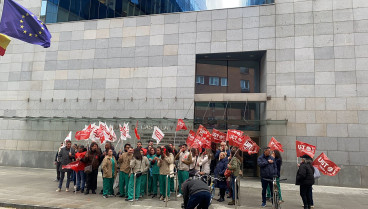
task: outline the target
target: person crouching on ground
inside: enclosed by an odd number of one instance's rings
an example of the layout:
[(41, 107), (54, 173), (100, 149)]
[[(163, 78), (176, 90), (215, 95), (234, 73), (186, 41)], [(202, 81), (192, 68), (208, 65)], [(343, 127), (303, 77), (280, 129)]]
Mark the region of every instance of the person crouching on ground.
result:
[(107, 154), (102, 162), (102, 165), (101, 165), (103, 172), (103, 196), (104, 198), (108, 198), (108, 196), (113, 196), (114, 194), (113, 186), (115, 177), (117, 172), (117, 163), (115, 158), (113, 155), (113, 151), (112, 149), (108, 149), (107, 152)]
[(131, 169), (130, 166), (130, 162), (133, 157), (133, 148), (131, 147), (129, 147), (127, 151), (127, 152), (119, 154), (119, 158), (118, 162), (120, 166), (119, 181), (119, 189), (120, 197), (124, 197), (126, 198), (128, 197), (128, 193), (129, 177)]
[[(128, 198), (124, 199), (127, 201), (134, 201), (134, 196), (135, 196), (135, 200), (138, 200), (140, 194), (141, 184), (141, 178), (143, 166), (142, 165), (143, 157), (141, 153), (141, 147), (134, 149), (133, 157), (131, 161), (130, 162), (130, 167), (132, 172), (131, 172), (129, 180), (128, 194)], [(135, 181), (137, 182), (134, 182), (134, 177), (136, 174), (136, 178)], [(135, 195), (134, 193), (134, 185), (135, 187)]]
[(205, 182), (205, 180), (201, 178), (199, 179), (191, 179), (191, 178), (187, 180), (182, 184), (182, 188), (184, 203), (184, 208), (187, 209), (195, 209), (193, 208), (202, 209), (208, 209), (211, 201), (211, 195), (209, 189), (209, 188)]
[(300, 185), (300, 195), (303, 201), (304, 207), (304, 209), (310, 209), (312, 205), (312, 199), (311, 194), (312, 186), (315, 182), (314, 177), (314, 169), (312, 165), (312, 159), (311, 157), (307, 155), (303, 155), (302, 157), (302, 161), (297, 172), (296, 177), (296, 185)]
[(66, 146), (61, 149), (58, 155), (59, 162), (61, 163), (60, 172), (60, 179), (58, 189), (55, 191), (60, 192), (62, 187), (62, 186), (65, 175), (65, 171), (67, 173), (66, 192), (69, 192), (69, 188), (72, 170), (68, 169), (62, 169), (62, 166), (71, 163), (75, 156), (75, 154), (74, 150), (71, 146), (71, 141), (66, 141)]
[(220, 189), (220, 198), (216, 201), (223, 202), (224, 200), (225, 194), (227, 187), (226, 179), (224, 175), (227, 168), (228, 162), (228, 158), (225, 156), (228, 155), (224, 152), (221, 152), (219, 155), (219, 160), (214, 172), (215, 174), (215, 178), (219, 178), (218, 179), (216, 182), (216, 187)]

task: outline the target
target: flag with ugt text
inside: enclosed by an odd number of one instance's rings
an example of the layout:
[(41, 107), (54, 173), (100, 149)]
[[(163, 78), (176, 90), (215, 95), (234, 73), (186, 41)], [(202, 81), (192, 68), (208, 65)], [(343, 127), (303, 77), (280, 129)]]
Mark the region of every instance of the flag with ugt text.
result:
[(121, 135), (120, 139), (123, 140), (127, 140), (127, 138), (131, 138), (131, 136), (129, 134), (129, 126), (128, 124), (130, 123), (124, 123), (123, 128), (119, 123), (119, 128)]
[(193, 148), (200, 149), (201, 152), (201, 150), (202, 144), (203, 140), (201, 136), (197, 135), (196, 134), (193, 144), (190, 146)]
[(12, 0), (3, 0), (3, 9), (2, 16), (0, 24), (0, 33), (2, 33), (9, 36), (20, 40), (26, 42), (33, 44), (40, 45), (46, 48), (50, 47), (50, 43), (51, 35), (46, 26), (39, 18), (31, 12), (19, 4)]
[(243, 140), (242, 137), (244, 133), (245, 132), (233, 129), (228, 129), (227, 134), (226, 141), (229, 141), (229, 145), (233, 146), (237, 146), (238, 147), (242, 144)]
[(213, 129), (212, 132), (212, 142), (217, 143), (226, 142), (226, 134), (222, 132), (215, 129)]
[(75, 136), (76, 140), (85, 140), (89, 139), (92, 131), (92, 126), (90, 123), (88, 127), (86, 125), (85, 128), (83, 130), (79, 131), (76, 132)]
[(109, 141), (114, 142), (117, 140), (117, 137), (115, 133), (112, 125), (110, 124), (109, 128), (110, 134), (110, 136)]
[(197, 131), (196, 135), (201, 136), (199, 137), (206, 139), (204, 140), (208, 140), (211, 141), (211, 137), (212, 137), (210, 132), (202, 125), (200, 125)]
[(83, 162), (79, 161), (74, 161), (66, 165), (62, 165), (62, 169), (70, 169), (77, 172), (80, 171), (84, 170), (85, 166), (85, 164)]
[(156, 126), (154, 126), (154, 129), (152, 137), (154, 139), (157, 141), (157, 144), (163, 139), (164, 135), (164, 133)]
[(335, 176), (340, 170), (341, 168), (336, 165), (335, 163), (330, 160), (329, 159), (324, 153), (321, 153), (314, 161), (312, 165), (316, 167), (325, 175), (331, 176)]
[(196, 134), (194, 131), (190, 130), (188, 136), (186, 140), (186, 144), (189, 146), (193, 146), (191, 145), (195, 142), (194, 141)]
[(284, 152), (282, 144), (279, 142), (273, 137), (272, 137), (268, 145), (268, 148), (269, 146), (271, 150), (277, 150), (281, 152)]
[(300, 157), (306, 154), (312, 158), (314, 158), (315, 153), (316, 149), (316, 146), (308, 144), (309, 143), (305, 143), (300, 141), (296, 141), (296, 151), (297, 157)]
[(187, 130), (187, 128), (183, 120), (182, 119), (178, 119), (176, 130), (176, 131), (183, 130)]
[(240, 146), (240, 150), (244, 152), (246, 152), (250, 155), (258, 153), (260, 148), (250, 137), (246, 135), (245, 137), (244, 135), (245, 140), (242, 146)]

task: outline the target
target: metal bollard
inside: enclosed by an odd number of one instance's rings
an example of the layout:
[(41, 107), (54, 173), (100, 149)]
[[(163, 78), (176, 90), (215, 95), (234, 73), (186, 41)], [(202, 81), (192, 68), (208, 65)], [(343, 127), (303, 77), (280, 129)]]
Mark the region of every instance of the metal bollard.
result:
[(133, 195), (133, 203), (135, 200), (135, 195), (136, 191), (135, 193), (136, 187), (136, 173), (134, 173), (134, 177), (133, 184), (134, 182)]
[(178, 174), (177, 176), (178, 172), (174, 173), (175, 175), (174, 174), (175, 178), (175, 185), (176, 183), (175, 188), (175, 192), (176, 196), (175, 194), (175, 200), (177, 200), (177, 197), (179, 188), (177, 187), (179, 187), (178, 182)]
[(240, 186), (240, 180), (239, 182), (238, 177), (236, 177), (234, 183), (234, 192), (233, 190), (235, 197), (235, 208), (237, 209), (238, 207), (239, 206), (240, 206), (238, 198), (238, 192), (237, 192)]
[(149, 171), (147, 171), (147, 175), (146, 188), (146, 194), (148, 198), (148, 193), (149, 193), (148, 189), (149, 181), (149, 174), (150, 176)]
[(169, 175), (166, 175), (166, 183), (165, 198), (165, 207), (167, 207), (168, 199), (168, 179)]

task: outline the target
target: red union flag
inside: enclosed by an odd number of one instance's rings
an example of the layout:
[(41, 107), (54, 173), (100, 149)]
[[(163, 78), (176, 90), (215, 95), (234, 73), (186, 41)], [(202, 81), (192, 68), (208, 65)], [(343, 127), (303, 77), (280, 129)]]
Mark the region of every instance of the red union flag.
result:
[(84, 170), (85, 164), (83, 162), (79, 161), (74, 161), (66, 165), (62, 165), (62, 169), (69, 169), (73, 170), (77, 172), (83, 170)]
[(83, 130), (79, 131), (76, 132), (75, 137), (78, 140), (85, 140), (89, 139), (90, 135), (92, 131), (92, 127), (90, 123), (88, 127), (86, 126)]
[(207, 140), (211, 140), (211, 133), (202, 125), (200, 125), (197, 131), (196, 135), (201, 137), (202, 138), (206, 139)]
[(202, 146), (200, 147), (207, 149), (211, 149), (211, 140), (205, 139), (207, 138), (202, 138)]
[(193, 143), (191, 147), (192, 147), (197, 149), (202, 147), (203, 138), (201, 136), (197, 135), (196, 135)]
[(183, 130), (187, 130), (187, 128), (183, 120), (182, 119), (178, 119), (176, 130), (176, 131)]
[(141, 139), (140, 135), (138, 133), (138, 129), (137, 131), (138, 125), (138, 120), (136, 123), (135, 131), (134, 129), (136, 137), (139, 141)]
[(226, 134), (215, 129), (213, 129), (212, 132), (212, 142), (217, 143), (225, 142), (226, 140)]
[(226, 141), (229, 141), (229, 145), (234, 146), (238, 146), (238, 147), (243, 143), (240, 143), (244, 140), (242, 139), (241, 138), (244, 133), (244, 132), (238, 130), (232, 129), (228, 129), (227, 134)]
[(269, 146), (271, 150), (277, 150), (281, 152), (284, 152), (283, 148), (281, 147), (283, 147), (281, 143), (277, 141), (274, 137), (272, 137), (268, 145), (268, 148)]
[(194, 141), (196, 135), (194, 131), (190, 130), (187, 138), (186, 143), (188, 146), (193, 146), (191, 145), (195, 142)]
[(313, 145), (308, 144), (300, 141), (296, 141), (296, 151), (297, 157), (304, 156), (302, 155), (306, 154), (312, 158), (314, 158), (315, 153), (316, 149), (317, 148)]
[(245, 140), (245, 141), (241, 147), (240, 145), (240, 150), (244, 152), (248, 152), (249, 155), (258, 153), (258, 152), (260, 148), (249, 136), (244, 136)]
[(156, 126), (154, 126), (154, 129), (152, 137), (154, 139), (157, 141), (157, 144), (163, 139), (164, 135), (164, 133)]
[(336, 165), (335, 163), (328, 159), (328, 157), (323, 153), (321, 153), (314, 161), (312, 165), (316, 167), (325, 175), (331, 176), (335, 176), (340, 170), (341, 168)]

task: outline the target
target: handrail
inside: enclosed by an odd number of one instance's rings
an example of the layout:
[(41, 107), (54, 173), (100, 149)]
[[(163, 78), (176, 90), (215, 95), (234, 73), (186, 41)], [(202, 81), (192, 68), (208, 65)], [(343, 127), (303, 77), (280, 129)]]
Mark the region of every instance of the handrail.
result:
[[(235, 208), (237, 209), (238, 207), (239, 205), (240, 207), (240, 203), (238, 199), (238, 190), (240, 187), (240, 180), (239, 182), (238, 177), (236, 177), (234, 181), (234, 190), (236, 191), (233, 191), (235, 195)], [(239, 183), (239, 187), (238, 185)]]

